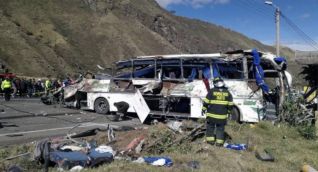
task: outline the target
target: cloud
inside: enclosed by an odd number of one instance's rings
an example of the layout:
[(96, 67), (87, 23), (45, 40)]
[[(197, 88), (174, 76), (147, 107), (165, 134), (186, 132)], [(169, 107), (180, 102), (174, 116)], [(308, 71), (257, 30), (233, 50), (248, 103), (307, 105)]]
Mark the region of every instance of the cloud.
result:
[(306, 14), (302, 14), (300, 17), (300, 18), (305, 19), (310, 18), (312, 16), (308, 13), (304, 13)]
[(230, 2), (230, 0), (156, 0), (161, 6), (165, 8), (169, 6), (169, 5), (176, 4), (190, 5), (191, 6), (194, 8), (198, 8), (202, 7), (206, 5), (217, 4), (226, 4)]

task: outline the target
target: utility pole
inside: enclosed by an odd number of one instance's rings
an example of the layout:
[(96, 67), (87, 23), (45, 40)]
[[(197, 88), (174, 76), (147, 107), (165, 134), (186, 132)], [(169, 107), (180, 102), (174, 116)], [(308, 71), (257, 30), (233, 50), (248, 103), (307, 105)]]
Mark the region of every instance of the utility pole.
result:
[(279, 7), (276, 7), (275, 13), (276, 19), (275, 23), (276, 21), (276, 54), (278, 58), (280, 55), (280, 11)]
[(281, 12), (279, 7), (275, 5), (272, 1), (265, 1), (265, 4), (269, 5), (275, 8), (275, 15), (276, 31), (276, 55), (277, 57), (280, 56), (280, 16)]

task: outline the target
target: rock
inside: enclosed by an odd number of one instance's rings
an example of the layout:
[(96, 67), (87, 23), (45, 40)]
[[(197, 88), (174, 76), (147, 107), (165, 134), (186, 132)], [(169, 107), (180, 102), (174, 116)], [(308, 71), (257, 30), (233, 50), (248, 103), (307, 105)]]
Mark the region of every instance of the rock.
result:
[(200, 169), (200, 163), (197, 161), (191, 161), (187, 163), (187, 166), (191, 168), (192, 169)]
[(82, 170), (83, 168), (84, 167), (77, 165), (79, 166), (75, 166), (69, 170), (71, 171), (69, 172), (78, 172)]
[(273, 162), (275, 161), (275, 157), (274, 159), (273, 155), (271, 155), (268, 151), (264, 150), (265, 151), (261, 152), (256, 151), (255, 154), (256, 158), (262, 161), (266, 161)]
[(23, 172), (23, 169), (22, 171), (21, 167), (14, 165), (12, 166), (10, 166), (8, 170), (8, 172)]

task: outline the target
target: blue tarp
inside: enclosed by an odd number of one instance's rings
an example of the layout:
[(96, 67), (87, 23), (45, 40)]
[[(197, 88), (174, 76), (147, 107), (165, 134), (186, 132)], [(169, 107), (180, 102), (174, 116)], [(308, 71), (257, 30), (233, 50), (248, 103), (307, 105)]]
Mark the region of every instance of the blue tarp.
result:
[(287, 62), (286, 58), (282, 57), (278, 57), (274, 58), (274, 60), (277, 64), (281, 66), (281, 69), (279, 70), (286, 70), (287, 66)]
[(59, 167), (67, 170), (70, 169), (75, 166), (90, 167), (95, 167), (101, 164), (106, 163), (110, 163), (113, 159), (112, 149), (107, 152), (101, 148), (97, 148), (91, 149), (88, 153), (88, 154), (82, 152), (76, 151), (72, 152), (68, 152), (58, 151), (50, 152), (50, 161), (56, 163)]
[(254, 72), (257, 85), (262, 89), (264, 93), (268, 94), (269, 90), (269, 88), (267, 84), (265, 83), (264, 78), (264, 72), (260, 64), (261, 60), (260, 56), (259, 55), (259, 51), (258, 53), (257, 49), (253, 49), (252, 51), (253, 59), (253, 68)]
[[(154, 72), (154, 67), (146, 67), (148, 68), (141, 69), (134, 72), (133, 71), (133, 76), (136, 77), (141, 77), (148, 74), (152, 72)], [(117, 78), (130, 78), (132, 74), (130, 73), (126, 73), (122, 74), (118, 76), (115, 77)]]
[(275, 59), (274, 57), (274, 61), (277, 63), (286, 62), (288, 61), (283, 57), (277, 57)]
[(89, 166), (88, 161), (89, 163), (89, 157), (85, 154), (81, 152), (66, 152), (56, 151), (54, 152), (50, 152), (50, 161), (51, 161), (57, 164), (60, 168), (67, 169), (67, 170), (75, 166), (79, 165), (83, 167), (85, 167)]
[(209, 67), (205, 67), (204, 69), (203, 67), (203, 75), (205, 79), (210, 79), (211, 78), (211, 74), (210, 69)]
[(214, 62), (212, 66), (213, 68), (213, 76), (214, 78), (221, 77), (219, 71), (219, 67), (218, 69), (219, 66), (215, 63)]
[(171, 158), (167, 157), (143, 157), (144, 161), (148, 164), (159, 166), (165, 166), (169, 167), (173, 165), (173, 160), (172, 162)]
[(249, 147), (245, 144), (231, 144), (225, 143), (224, 146), (225, 148), (235, 150), (245, 150)]
[(197, 74), (197, 69), (196, 68), (192, 68), (191, 74), (188, 78), (188, 81), (191, 82), (194, 80)]

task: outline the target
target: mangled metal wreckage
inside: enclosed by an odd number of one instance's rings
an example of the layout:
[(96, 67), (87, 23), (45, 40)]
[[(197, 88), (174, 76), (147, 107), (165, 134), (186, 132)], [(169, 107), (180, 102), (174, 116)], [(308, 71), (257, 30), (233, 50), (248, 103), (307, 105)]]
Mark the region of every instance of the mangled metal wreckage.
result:
[(241, 50), (233, 52), (210, 54), (193, 54), (150, 56), (142, 56), (127, 60), (116, 62), (112, 76), (107, 79), (100, 80), (94, 79), (84, 79), (78, 83), (64, 88), (64, 101), (67, 102), (71, 101), (75, 106), (79, 106), (104, 114), (118, 112), (118, 106), (114, 106), (119, 102), (124, 102), (129, 106), (127, 110), (129, 112), (136, 113), (142, 123), (149, 116), (154, 115), (171, 117), (204, 118), (201, 113), (202, 101), (207, 94), (207, 90), (213, 87), (212, 80), (216, 77), (222, 77), (233, 96), (235, 107), (230, 117), (233, 120), (244, 122), (257, 122), (273, 112), (275, 113), (282, 103), (285, 95), (285, 90), (291, 83), (291, 76), (286, 70), (287, 64), (284, 58), (277, 57), (270, 53), (259, 52), (256, 50)]

